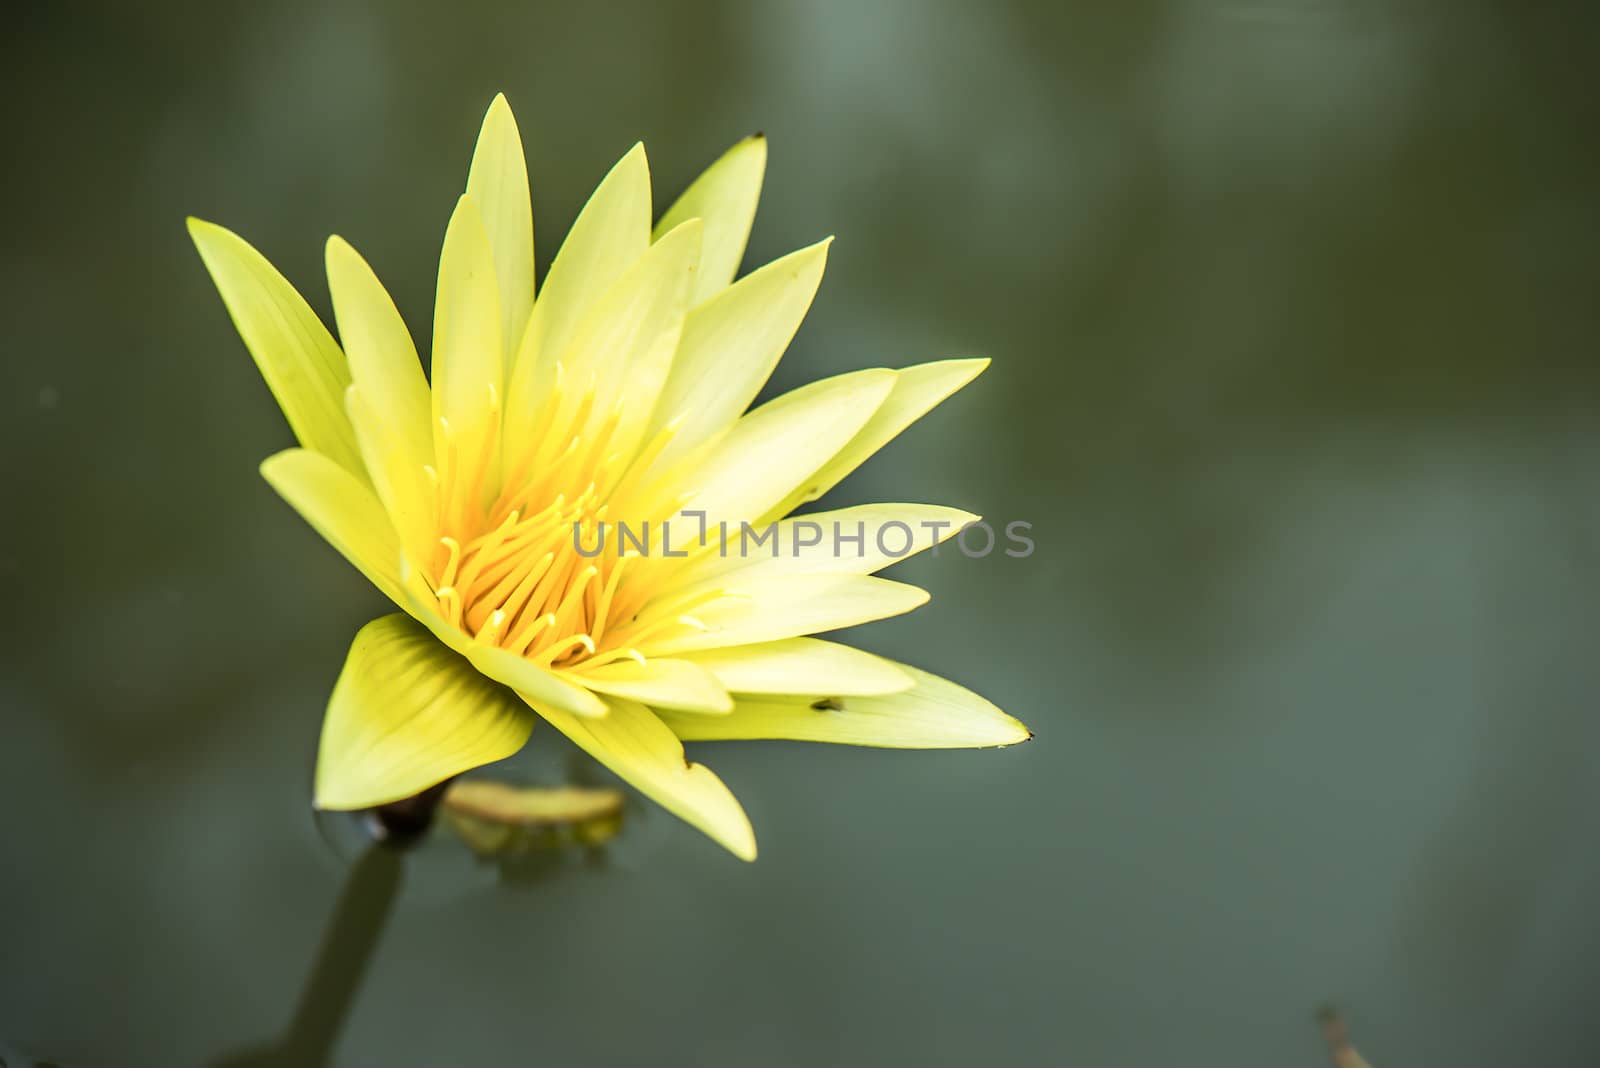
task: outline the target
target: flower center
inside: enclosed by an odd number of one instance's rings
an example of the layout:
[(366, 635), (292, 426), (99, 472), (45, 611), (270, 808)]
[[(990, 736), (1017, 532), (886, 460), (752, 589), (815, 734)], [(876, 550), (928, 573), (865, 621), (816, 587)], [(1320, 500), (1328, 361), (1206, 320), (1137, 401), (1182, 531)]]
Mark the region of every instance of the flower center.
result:
[(673, 436), (677, 424), (669, 424), (642, 446), (622, 432), (624, 410), (621, 398), (603, 417), (596, 416), (594, 383), (576, 397), (563, 395), (561, 366), (539, 424), (547, 429), (516, 457), (503, 452), (497, 398), (491, 386), (489, 430), (470, 440), (441, 417), (436, 442), (440, 465), (436, 473), (439, 535), (430, 575), (442, 615), (476, 640), (501, 647), (548, 667), (631, 658), (644, 662), (637, 644), (665, 629), (703, 626), (681, 612), (653, 621), (656, 568), (636, 565), (638, 554), (607, 535), (616, 521), (655, 522), (681, 508), (685, 498), (667, 498), (645, 486), (643, 477)]

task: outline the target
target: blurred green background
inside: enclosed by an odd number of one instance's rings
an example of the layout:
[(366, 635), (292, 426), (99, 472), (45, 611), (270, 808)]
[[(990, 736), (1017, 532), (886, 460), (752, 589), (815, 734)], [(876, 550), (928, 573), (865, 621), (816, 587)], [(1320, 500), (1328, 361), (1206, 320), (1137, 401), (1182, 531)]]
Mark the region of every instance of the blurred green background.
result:
[[(8, 603), (0, 652), (0, 1059), (84, 1066), (219, 1063), (288, 1031), (327, 931), (335, 932), (308, 1000), (339, 1065), (1322, 1065), (1312, 1009), (1335, 998), (1375, 1065), (1593, 1063), (1600, 871), (1595, 842), (1600, 545), (1596, 24), (1593, 6), (1256, 0), (1127, 3), (373, 3), (18, 5), (2, 38), (7, 142), (0, 570)], [(387, 873), (351, 875), (353, 844), (308, 811), (310, 773), (322, 707), (353, 632), (385, 604), (259, 480), (256, 463), (292, 440), (183, 232), (186, 213), (224, 222), (256, 243), (327, 314), (322, 240), (338, 231), (372, 260), (416, 330), (428, 323), (437, 250), (485, 105), (501, 89), (513, 102), (529, 151), (542, 268), (593, 184), (636, 139), (646, 141), (661, 205), (740, 135), (765, 130), (772, 159), (746, 266), (837, 233), (820, 299), (773, 383), (782, 388), (855, 367), (982, 353), (994, 367), (831, 495), (831, 501), (930, 500), (1034, 525), (1034, 557), (916, 559), (897, 576), (932, 589), (933, 605), (851, 639), (966, 682), (1030, 724), (1037, 740), (1002, 752), (905, 753), (765, 742), (698, 747), (749, 807), (763, 856), (746, 867), (688, 828), (645, 810), (605, 858), (563, 857), (513, 881), (434, 844)], [(533, 745), (558, 764), (567, 746), (546, 728)]]

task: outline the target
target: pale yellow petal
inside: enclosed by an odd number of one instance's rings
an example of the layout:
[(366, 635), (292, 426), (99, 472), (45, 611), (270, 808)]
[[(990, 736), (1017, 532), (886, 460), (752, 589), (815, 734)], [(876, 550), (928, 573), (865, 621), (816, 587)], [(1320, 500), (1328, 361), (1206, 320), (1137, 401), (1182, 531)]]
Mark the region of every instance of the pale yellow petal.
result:
[(758, 643), (824, 632), (903, 614), (927, 602), (928, 593), (913, 586), (870, 576), (817, 574), (796, 576), (765, 576), (730, 585), (723, 596), (695, 609), (693, 616), (704, 628), (643, 641), (638, 650), (648, 657), (675, 656), (689, 651)]
[(534, 237), (528, 176), (521, 138), (512, 112), (504, 96), (497, 95), (485, 115), (471, 165), (466, 190), (480, 208), (493, 256), (501, 317), (501, 340), (506, 350), (505, 361), (509, 367), (529, 318), (534, 298)]
[(663, 215), (656, 227), (656, 235), (665, 234), (689, 218), (701, 218), (706, 226), (704, 260), (692, 303), (697, 304), (711, 297), (732, 281), (742, 258), (753, 222), (764, 176), (767, 154), (766, 138), (756, 135), (738, 143), (697, 178), (685, 192)]
[(259, 468), (270, 485), (328, 542), (401, 608), (408, 607), (400, 572), (401, 553), (396, 532), (384, 508), (370, 488), (324, 454), (306, 449), (289, 449), (266, 459)]
[(330, 458), (361, 481), (367, 480), (355, 435), (344, 410), (344, 391), (351, 381), (345, 357), (328, 331), (297, 291), (262, 255), (240, 237), (221, 227), (190, 217), (187, 227), (234, 323), (300, 444)]
[(576, 682), (594, 691), (639, 702), (650, 707), (700, 713), (724, 714), (733, 708), (732, 699), (714, 674), (701, 665), (680, 659), (658, 658), (641, 664), (629, 659), (614, 662), (590, 669), (581, 668), (566, 674)]
[(760, 268), (693, 309), (686, 320), (679, 348), (655, 412), (655, 427), (674, 422), (675, 434), (659, 462), (662, 466), (724, 429), (744, 413), (768, 379), (811, 305), (823, 273), (830, 239), (791, 254)]
[(593, 304), (602, 298), (630, 265), (649, 248), (651, 205), (649, 170), (643, 145), (635, 145), (611, 170), (583, 208), (558, 253), (538, 295), (512, 365), (506, 400), (506, 454), (521, 454), (542, 428), (537, 422), (555, 377), (555, 367)]
[[(609, 698), (610, 711), (603, 717), (585, 719), (534, 704), (536, 710), (586, 752), (641, 792), (702, 831), (742, 859), (754, 860), (757, 853), (753, 830), (739, 802), (717, 776), (703, 765), (688, 762), (678, 739), (646, 706), (619, 698)], [(703, 716), (710, 721), (718, 716)]]
[(543, 708), (556, 708), (584, 718), (607, 715), (607, 708), (601, 699), (584, 687), (527, 659), (500, 648), (474, 642), (462, 650), (479, 670), (523, 694), (525, 698)]
[(396, 532), (399, 543), (410, 554), (425, 559), (435, 545), (436, 498), (432, 481), (408, 447), (410, 443), (379, 410), (367, 401), (359, 386), (354, 384), (347, 390), (346, 403), (374, 489)]
[(346, 396), (346, 409), (357, 434), (364, 464), (380, 497), (410, 552), (422, 553), (431, 545), (435, 512), (434, 484), (424, 469), (434, 463), (429, 388), (411, 336), (394, 303), (367, 263), (343, 239), (332, 237), (326, 247), (327, 274), (341, 337), (349, 360), (353, 384)]
[(816, 698), (738, 698), (733, 713), (715, 718), (666, 713), (662, 718), (683, 740), (783, 739), (898, 748), (954, 748), (1004, 746), (1030, 739), (1028, 728), (980, 696), (943, 678), (905, 666), (917, 684), (909, 690), (882, 696), (843, 696), (824, 692)]
[(842, 574), (870, 574), (946, 540), (980, 517), (959, 509), (923, 504), (872, 504), (800, 515), (777, 522), (772, 528), (730, 529), (725, 544), (718, 538), (718, 552), (706, 554), (685, 569), (681, 582), (689, 585), (738, 571), (741, 580), (756, 575), (831, 573)]
[[(702, 224), (691, 219), (648, 249), (594, 306), (561, 360), (566, 382), (591, 384), (594, 394), (586, 427), (591, 430), (614, 417), (620, 421), (608, 439), (608, 452), (629, 458), (648, 430), (649, 418), (674, 359), (684, 324), (689, 288), (699, 256)], [(583, 397), (577, 388), (566, 393), (556, 424), (566, 426)]]
[(357, 634), (326, 711), (317, 763), (314, 803), (320, 808), (338, 810), (367, 808), (409, 797), (464, 771), (511, 756), (525, 744), (536, 718), (515, 695), (485, 678), (408, 616), (396, 613), (370, 622)]
[(800, 505), (816, 499), (841, 481), (897, 435), (943, 400), (969, 382), (989, 364), (989, 359), (955, 359), (922, 364), (899, 370), (894, 390), (856, 436), (815, 472), (812, 478), (770, 511), (768, 518), (784, 516)]
[(405, 437), (405, 446), (418, 462), (427, 463), (433, 460), (428, 383), (409, 330), (390, 296), (365, 260), (342, 238), (334, 236), (326, 244), (326, 263), (330, 289), (344, 350), (349, 360), (351, 381), (358, 385), (373, 407)]
[[(471, 465), (481, 458), (498, 433), (500, 396), (504, 387), (498, 292), (492, 252), (481, 216), (473, 197), (462, 195), (449, 222), (440, 261), (434, 320), (432, 412), (435, 454), (441, 463), (441, 477), (455, 487), (455, 503), (443, 502), (446, 508), (466, 507), (470, 502), (466, 491), (475, 473)], [(485, 478), (487, 491), (495, 489), (493, 478)]]
[(697, 533), (700, 527), (690, 513), (703, 512), (712, 527), (721, 522), (735, 524), (761, 516), (792, 492), (806, 492), (817, 469), (855, 437), (894, 388), (896, 372), (871, 368), (817, 381), (778, 397), (740, 419), (688, 472), (696, 491), (671, 530), (671, 541), (678, 545), (689, 545), (691, 531)]
[(812, 695), (823, 693), (847, 695), (879, 695), (907, 690), (914, 684), (911, 676), (894, 663), (846, 645), (805, 636), (770, 642), (685, 653), (682, 657), (709, 671), (729, 692), (749, 694)]

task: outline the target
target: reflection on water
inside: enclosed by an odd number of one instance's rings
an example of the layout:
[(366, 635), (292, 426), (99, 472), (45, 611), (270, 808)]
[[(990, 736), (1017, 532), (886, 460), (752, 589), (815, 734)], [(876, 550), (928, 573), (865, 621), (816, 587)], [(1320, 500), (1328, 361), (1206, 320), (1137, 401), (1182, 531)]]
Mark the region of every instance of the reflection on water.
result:
[(351, 870), (331, 915), (317, 956), (299, 997), (292, 1020), (277, 1041), (222, 1057), (213, 1063), (219, 1068), (310, 1068), (329, 1063), (335, 1043), (388, 922), (401, 885), (404, 863), (399, 848), (376, 844), (368, 848)]
[[(309, 1059), (335, 1039), (343, 1063), (510, 1063), (537, 1047), (547, 1063), (736, 1065), (1049, 1063), (1172, 1064), (1218, 1049), (1239, 1065), (1315, 1064), (1324, 1056), (1307, 1014), (1329, 996), (1348, 1006), (1374, 1063), (1582, 1063), (1599, 951), (1591, 913), (1600, 875), (1583, 816), (1596, 808), (1600, 621), (1600, 324), (1590, 290), (1600, 270), (1593, 5), (1371, 4), (1342, 0), (1083, 2), (525, 5), (469, 0), (429, 16), (360, 3), (205, 10), (178, 4), (26, 6), (0, 43), (13, 123), (4, 270), (3, 472), (0, 793), (0, 1038), (63, 1065), (208, 1063), (294, 1018), (282, 1041)], [(751, 264), (837, 232), (819, 301), (773, 389), (865, 365), (990, 354), (990, 372), (839, 489), (837, 502), (927, 499), (1034, 524), (1033, 558), (909, 560), (896, 576), (934, 591), (929, 609), (852, 636), (870, 649), (949, 673), (1029, 722), (1038, 740), (1003, 753), (901, 754), (751, 743), (697, 748), (751, 809), (763, 859), (742, 866), (639, 803), (604, 852), (531, 853), (527, 872), (480, 862), (449, 835), (429, 835), (386, 889), (355, 823), (314, 824), (307, 799), (321, 711), (352, 633), (384, 606), (255, 476), (257, 462), (290, 440), (182, 232), (187, 212), (236, 224), (327, 312), (320, 242), (338, 230), (376, 266), (414, 329), (429, 322), (438, 243), (486, 100), (505, 89), (531, 146), (541, 266), (600, 174), (641, 136), (663, 196), (739, 135), (764, 128), (773, 151)], [(575, 781), (554, 731), (537, 731), (527, 781)]]

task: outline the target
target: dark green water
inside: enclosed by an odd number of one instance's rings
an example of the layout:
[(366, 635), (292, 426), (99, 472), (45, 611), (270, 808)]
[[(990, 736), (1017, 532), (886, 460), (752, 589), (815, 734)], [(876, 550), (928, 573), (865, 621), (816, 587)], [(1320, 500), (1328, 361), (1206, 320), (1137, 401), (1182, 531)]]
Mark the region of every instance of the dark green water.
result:
[[(522, 5), (23, 5), (2, 38), (7, 140), (0, 572), (8, 603), (0, 647), (0, 1059), (63, 1066), (237, 1063), (282, 1039), (301, 1065), (321, 1043), (337, 1065), (1322, 1065), (1313, 1008), (1338, 999), (1376, 1067), (1594, 1063), (1599, 720), (1600, 404), (1595, 20), (1582, 5), (1297, 2), (865, 4)], [(329, 847), (307, 808), (319, 715), (353, 632), (384, 605), (257, 477), (256, 462), (291, 441), (182, 230), (185, 213), (220, 220), (254, 240), (326, 312), (321, 243), (337, 230), (372, 259), (415, 329), (428, 318), (437, 248), (484, 107), (497, 89), (509, 94), (529, 146), (541, 264), (609, 163), (642, 137), (663, 201), (741, 134), (764, 129), (773, 151), (748, 264), (837, 232), (822, 296), (775, 381), (780, 388), (859, 366), (984, 353), (991, 371), (835, 492), (835, 501), (931, 500), (1034, 525), (1034, 557), (914, 560), (898, 576), (935, 592), (929, 608), (852, 635), (863, 646), (951, 674), (1031, 724), (1036, 741), (1004, 752), (922, 754), (756, 743), (699, 747), (750, 809), (763, 858), (745, 867), (689, 829), (647, 812), (604, 859), (569, 858), (510, 884), (438, 841), (401, 864)], [(533, 743), (554, 764), (566, 746), (547, 729)]]

